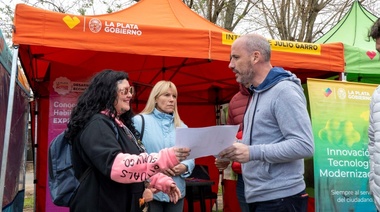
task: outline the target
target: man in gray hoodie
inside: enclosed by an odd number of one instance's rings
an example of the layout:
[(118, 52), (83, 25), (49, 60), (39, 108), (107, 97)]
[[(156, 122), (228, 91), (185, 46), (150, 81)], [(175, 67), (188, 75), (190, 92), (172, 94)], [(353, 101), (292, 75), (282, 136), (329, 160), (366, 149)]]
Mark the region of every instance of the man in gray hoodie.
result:
[(238, 83), (250, 85), (250, 89), (255, 95), (250, 102), (244, 117), (243, 137), (241, 142), (236, 142), (231, 146), (222, 151), (218, 156), (242, 163), (242, 172), (245, 185), (245, 197), (251, 212), (307, 212), (308, 195), (305, 191), (304, 170), (304, 158), (312, 157), (314, 152), (314, 144), (311, 123), (307, 109), (307, 103), (300, 80), (293, 74), (279, 67), (272, 67), (270, 62), (271, 50), (268, 40), (257, 34), (240, 36), (232, 45), (229, 68), (234, 72)]

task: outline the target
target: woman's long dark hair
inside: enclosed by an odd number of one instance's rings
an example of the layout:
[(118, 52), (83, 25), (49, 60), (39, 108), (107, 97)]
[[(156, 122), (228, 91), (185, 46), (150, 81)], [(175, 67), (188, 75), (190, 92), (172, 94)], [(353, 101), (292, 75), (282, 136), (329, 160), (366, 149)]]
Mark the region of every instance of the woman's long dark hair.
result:
[[(122, 71), (104, 70), (104, 71), (97, 73), (92, 79), (88, 87), (82, 94), (78, 99), (77, 104), (73, 109), (71, 113), (70, 120), (67, 126), (68, 128), (66, 135), (69, 139), (73, 140), (83, 129), (86, 124), (90, 119), (93, 115), (99, 113), (104, 110), (109, 110), (109, 116), (116, 117), (117, 113), (116, 109), (114, 108), (114, 104), (117, 98), (117, 88), (118, 81), (126, 79), (129, 80), (128, 74)], [(133, 113), (131, 109), (120, 116), (119, 118), (132, 132), (136, 137), (139, 137), (139, 134), (134, 127), (132, 120)]]

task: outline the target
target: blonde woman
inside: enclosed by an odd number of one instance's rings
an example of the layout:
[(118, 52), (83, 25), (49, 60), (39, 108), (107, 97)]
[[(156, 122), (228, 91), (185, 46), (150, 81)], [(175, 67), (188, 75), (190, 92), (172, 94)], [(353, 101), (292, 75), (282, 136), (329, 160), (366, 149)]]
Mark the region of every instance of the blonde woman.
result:
[[(175, 129), (178, 127), (187, 127), (181, 120), (178, 112), (177, 101), (178, 94), (175, 84), (169, 81), (160, 81), (156, 83), (151, 92), (146, 105), (140, 114), (133, 117), (133, 121), (136, 129), (143, 135), (142, 141), (148, 153), (158, 152), (162, 149), (175, 146)], [(153, 212), (178, 212), (183, 211), (183, 206), (184, 202), (183, 198), (185, 195), (185, 178), (190, 175), (194, 167), (194, 160), (184, 160), (179, 164), (172, 168), (167, 169), (162, 172), (166, 175), (172, 177), (176, 184), (180, 190), (182, 199), (181, 199), (176, 203), (171, 202), (169, 196), (163, 192), (155, 193), (153, 201), (149, 202), (148, 211)], [(141, 114), (144, 119), (144, 129), (142, 129), (142, 119)]]

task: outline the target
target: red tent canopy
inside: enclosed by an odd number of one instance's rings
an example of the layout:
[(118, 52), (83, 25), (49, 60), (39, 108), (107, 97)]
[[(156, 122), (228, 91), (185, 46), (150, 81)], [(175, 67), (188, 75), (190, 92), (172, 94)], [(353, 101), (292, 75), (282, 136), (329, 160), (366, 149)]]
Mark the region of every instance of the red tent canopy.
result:
[[(58, 13), (39, 9), (21, 4), (17, 5), (15, 17), (15, 32), (13, 36), (13, 43), (19, 45), (20, 59), (35, 92), (39, 96), (48, 96), (46, 83), (51, 72), (88, 76), (107, 68), (123, 70), (129, 73), (131, 80), (138, 88), (138, 100), (143, 102), (147, 97), (151, 86), (160, 79), (172, 80), (177, 85), (180, 95), (179, 104), (214, 104), (216, 100), (223, 103), (228, 101), (237, 89), (236, 81), (232, 73), (228, 68), (230, 45), (237, 36), (197, 15), (179, 0), (143, 0), (129, 8), (115, 13), (93, 16), (82, 16)], [(295, 72), (301, 78), (326, 76), (332, 74), (326, 72), (342, 72), (344, 64), (341, 44), (328, 44), (320, 45), (318, 54), (310, 54), (284, 42), (281, 47), (273, 50), (272, 64), (276, 66), (283, 66)], [(212, 94), (214, 90), (218, 93), (217, 98)], [(278, 42), (273, 41), (273, 46)], [(316, 46), (316, 44), (304, 44)]]

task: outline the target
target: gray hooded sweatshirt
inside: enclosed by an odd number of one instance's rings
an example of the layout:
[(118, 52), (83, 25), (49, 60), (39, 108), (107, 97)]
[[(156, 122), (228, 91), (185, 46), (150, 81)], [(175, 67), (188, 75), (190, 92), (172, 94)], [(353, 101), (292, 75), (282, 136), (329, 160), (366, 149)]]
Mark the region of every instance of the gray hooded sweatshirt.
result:
[(242, 164), (243, 176), (245, 184), (245, 196), (248, 203), (266, 201), (291, 196), (301, 192), (306, 188), (303, 176), (304, 172), (304, 158), (312, 157), (314, 152), (314, 144), (311, 123), (307, 108), (307, 103), (300, 80), (293, 74), (278, 67), (274, 67), (270, 71), (265, 80), (257, 87), (251, 86), (250, 90), (255, 94), (249, 104), (244, 119), (243, 143), (249, 145), (249, 149), (250, 155), (249, 162)]

